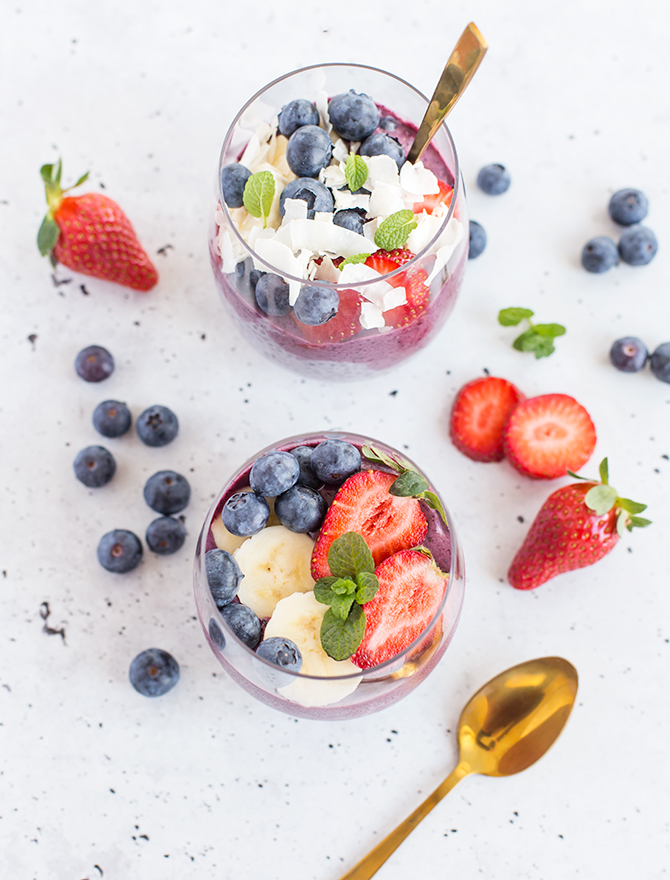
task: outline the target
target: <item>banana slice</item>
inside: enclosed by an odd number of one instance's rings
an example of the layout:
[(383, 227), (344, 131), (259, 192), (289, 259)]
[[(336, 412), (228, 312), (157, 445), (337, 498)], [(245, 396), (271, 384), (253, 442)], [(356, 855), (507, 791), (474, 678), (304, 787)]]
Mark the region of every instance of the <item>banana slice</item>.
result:
[(271, 617), (279, 600), (296, 592), (303, 593), (313, 590), (314, 584), (310, 570), (314, 541), (307, 535), (293, 532), (280, 525), (267, 527), (247, 540), (235, 551), (234, 556), (244, 575), (238, 593), (240, 601), (251, 608), (259, 617)]
[[(339, 701), (354, 691), (360, 682), (360, 670), (351, 660), (337, 661), (329, 657), (322, 648), (320, 638), (321, 623), (328, 606), (318, 602), (312, 592), (295, 593), (279, 601), (266, 627), (264, 638), (279, 636), (291, 639), (299, 648), (303, 661), (300, 675), (289, 684), (278, 688), (278, 692), (288, 699), (306, 707), (325, 706)], [(340, 676), (358, 674), (355, 679), (335, 680), (331, 676)], [(319, 676), (321, 680), (301, 677), (304, 675)]]
[[(212, 535), (218, 548), (226, 551), (232, 554), (249, 538), (236, 536), (227, 530), (222, 520), (220, 515), (213, 519), (211, 526)], [(270, 516), (268, 520), (267, 527), (281, 523), (274, 512), (274, 498), (267, 498), (266, 500), (270, 508)], [(252, 491), (250, 487), (246, 487), (238, 491), (247, 492)]]

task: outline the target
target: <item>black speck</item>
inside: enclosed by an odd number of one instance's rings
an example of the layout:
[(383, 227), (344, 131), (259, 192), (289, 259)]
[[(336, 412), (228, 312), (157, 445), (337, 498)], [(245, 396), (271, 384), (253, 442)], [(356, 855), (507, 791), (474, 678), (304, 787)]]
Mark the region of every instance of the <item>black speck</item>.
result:
[(561, 839), (564, 839), (564, 836), (561, 834), (560, 834), (557, 836)]
[(111, 788), (108, 790), (112, 793), (115, 793), (115, 790), (112, 788)]
[(523, 523), (525, 522), (525, 520), (523, 516), (519, 515), (517, 518), (518, 522)]
[(165, 256), (167, 255), (167, 250), (170, 249), (174, 249), (173, 245), (168, 243), (157, 250), (157, 253), (162, 255)]
[(52, 273), (51, 277), (53, 285), (56, 287), (67, 284), (71, 283), (72, 278), (58, 279), (54, 273)]
[(490, 370), (489, 372), (488, 368), (484, 367), (483, 370), (484, 374), (488, 376), (490, 375)]
[(50, 627), (47, 622), (49, 615), (50, 617), (51, 612), (48, 601), (40, 604), (40, 617), (44, 620), (43, 631), (49, 635), (60, 635), (65, 644), (65, 630), (63, 627), (57, 628)]
[(32, 345), (34, 351), (35, 348), (35, 343), (37, 339), (37, 334), (32, 334), (28, 335), (27, 339)]
[(135, 326), (140, 326), (140, 322), (139, 321), (135, 321), (133, 322)]
[(86, 296), (90, 295), (84, 284), (81, 284), (80, 287), (81, 290), (84, 295)]
[(397, 390), (394, 390), (389, 393), (389, 396), (393, 396), (394, 397), (396, 396), (398, 392)]
[(628, 552), (631, 553), (633, 552), (633, 548), (632, 547), (628, 547)]
[(659, 474), (661, 473), (659, 469), (655, 467), (654, 472)]
[(94, 867), (94, 868), (98, 870), (100, 874), (100, 876), (103, 876), (103, 871), (99, 865), (95, 864)]
[(666, 460), (670, 460), (670, 456), (667, 455), (669, 454), (663, 454), (661, 457)]
[(206, 334), (204, 333), (201, 334), (201, 339), (204, 340), (206, 339)]
[(105, 189), (106, 187), (104, 183), (105, 182), (100, 181), (99, 184), (99, 185), (101, 189)]

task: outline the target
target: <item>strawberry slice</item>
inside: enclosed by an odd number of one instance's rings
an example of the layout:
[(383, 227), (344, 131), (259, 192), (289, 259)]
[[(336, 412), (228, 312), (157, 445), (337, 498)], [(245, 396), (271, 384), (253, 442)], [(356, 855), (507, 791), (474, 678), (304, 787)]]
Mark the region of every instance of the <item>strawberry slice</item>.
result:
[(568, 470), (577, 471), (587, 462), (594, 450), (596, 442), (595, 427), (586, 409), (573, 398), (564, 394), (548, 394), (524, 400), (512, 411), (504, 431), (503, 443), (505, 455), (513, 466), (523, 474), (535, 478), (551, 479), (566, 475)]
[(340, 300), (337, 314), (324, 324), (315, 326), (310, 326), (302, 323), (295, 318), (296, 322), (305, 338), (312, 342), (319, 344), (344, 341), (357, 335), (362, 329), (360, 321), (362, 297), (354, 290), (348, 289), (340, 292), (339, 296)]
[(379, 581), (379, 589), (374, 598), (363, 606), (366, 618), (366, 628), (363, 640), (351, 659), (359, 668), (366, 669), (377, 665), (397, 655), (421, 635), (436, 615), (445, 593), (448, 576), (439, 570), (431, 558), (418, 551), (410, 549), (400, 551), (389, 557), (376, 568), (375, 573)]
[(503, 439), (503, 429), (509, 416), (518, 403), (526, 398), (511, 382), (501, 378), (487, 376), (470, 382), (461, 388), (454, 401), (450, 418), (450, 436), (453, 443), (464, 455), (476, 461), (485, 462), (499, 461), (504, 458)]
[[(406, 326), (415, 320), (426, 310), (430, 296), (430, 291), (426, 284), (428, 275), (423, 267), (414, 267), (386, 281), (393, 287), (405, 287), (407, 303), (385, 312), (384, 317), (387, 326), (398, 327)], [(414, 258), (415, 254), (404, 248), (390, 251), (378, 250), (365, 260), (365, 264), (383, 274), (389, 273), (396, 270), (400, 266)]]
[(422, 201), (414, 203), (412, 209), (414, 213), (420, 213), (423, 211), (432, 214), (435, 209), (444, 204), (448, 207), (450, 206), (453, 194), (453, 188), (442, 181), (438, 179), (439, 193), (425, 195)]
[(331, 574), (328, 562), (328, 552), (334, 540), (349, 531), (355, 531), (362, 535), (371, 551), (375, 565), (400, 550), (414, 547), (424, 539), (427, 531), (427, 520), (417, 499), (391, 495), (388, 490), (398, 476), (375, 470), (359, 472), (348, 478), (339, 489), (327, 512), (314, 548), (311, 563), (312, 576), (315, 580)]

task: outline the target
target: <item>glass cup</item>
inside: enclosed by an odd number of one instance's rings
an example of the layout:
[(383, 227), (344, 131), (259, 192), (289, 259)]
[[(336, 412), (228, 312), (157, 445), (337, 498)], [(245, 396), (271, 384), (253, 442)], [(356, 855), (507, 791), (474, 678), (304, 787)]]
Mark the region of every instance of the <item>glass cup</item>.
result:
[[(384, 443), (358, 435), (340, 432), (328, 432), (292, 437), (264, 449), (238, 469), (218, 495), (210, 509), (198, 539), (194, 572), (194, 586), (197, 611), (206, 638), (217, 659), (234, 680), (259, 701), (290, 715), (314, 719), (336, 720), (354, 718), (381, 710), (403, 698), (426, 678), (442, 657), (450, 643), (459, 619), (464, 593), (464, 560), (451, 518), (445, 507), (446, 524), (438, 511), (420, 502), (428, 523), (428, 531), (421, 545), (429, 550), (441, 571), (448, 575), (445, 592), (434, 616), (425, 629), (399, 653), (379, 665), (341, 675), (326, 677), (286, 671), (269, 662), (246, 645), (229, 627), (214, 601), (208, 584), (205, 567), (205, 553), (218, 547), (232, 553), (245, 539), (233, 536), (222, 527), (221, 514), (224, 504), (230, 496), (249, 487), (249, 473), (255, 460), (273, 450), (290, 451), (299, 446), (315, 446), (327, 439), (341, 439), (362, 450), (365, 444), (391, 457), (401, 457), (408, 466), (431, 482), (412, 462)], [(394, 471), (362, 456), (362, 470)], [(338, 487), (325, 485), (319, 491), (329, 504), (332, 500)], [(440, 497), (436, 489), (430, 484), (430, 490)]]
[[(294, 99), (305, 98), (319, 107), (321, 126), (328, 125), (327, 99), (350, 90), (371, 96), (380, 110), (379, 130), (398, 139), (407, 153), (428, 104), (427, 98), (407, 82), (387, 72), (361, 65), (328, 64), (302, 69), (279, 78), (258, 92), (238, 113), (225, 138), (220, 157), (215, 206), (211, 219), (209, 245), (214, 274), (222, 297), (246, 339), (270, 359), (304, 375), (329, 380), (347, 380), (376, 375), (405, 361), (435, 337), (451, 312), (462, 282), (469, 246), (468, 217), (459, 164), (452, 136), (443, 124), (422, 157), (423, 165), (454, 192), (438, 206), (430, 196), (400, 193), (421, 221), (405, 244), (415, 256), (409, 262), (371, 278), (368, 266), (350, 265), (338, 270), (335, 256), (322, 241), (303, 241), (295, 234), (281, 242), (294, 250), (280, 252), (267, 238), (275, 233), (262, 228), (262, 218), (251, 218), (245, 207), (228, 207), (223, 196), (221, 170), (237, 161), (253, 170), (271, 170), (275, 179), (275, 195), (268, 228), (280, 226), (279, 196), (287, 182), (295, 178), (285, 161), (286, 138), (277, 134), (277, 117), (282, 108)], [(322, 325), (310, 326), (299, 321), (292, 306), (306, 282), (338, 294), (338, 313)], [(269, 314), (256, 302), (255, 285), (260, 272), (277, 274), (290, 288), (289, 305), (282, 304), (283, 314)], [(340, 165), (328, 182), (337, 201), (343, 199), (342, 168), (351, 144), (331, 133)], [(385, 212), (394, 214), (400, 203), (396, 200), (375, 207), (376, 217), (365, 223), (369, 251), (374, 251), (373, 235)], [(306, 262), (310, 254), (322, 262)], [(401, 169), (399, 181), (408, 182)]]

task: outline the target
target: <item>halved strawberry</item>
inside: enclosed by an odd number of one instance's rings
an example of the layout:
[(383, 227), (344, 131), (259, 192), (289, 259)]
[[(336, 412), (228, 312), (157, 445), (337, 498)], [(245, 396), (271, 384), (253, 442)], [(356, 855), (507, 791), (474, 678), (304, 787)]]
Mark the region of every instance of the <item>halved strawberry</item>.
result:
[(397, 268), (413, 259), (415, 256), (408, 248), (397, 248), (399, 249), (389, 250), (380, 249), (371, 254), (366, 260), (364, 264), (374, 269), (382, 274), (386, 274), (395, 271)]
[(315, 580), (331, 574), (328, 562), (328, 552), (334, 540), (349, 531), (359, 532), (365, 540), (371, 552), (376, 565), (399, 550), (411, 548), (421, 543), (427, 533), (427, 520), (417, 499), (391, 495), (388, 490), (398, 476), (375, 470), (359, 472), (348, 478), (339, 489), (327, 512), (314, 548), (311, 563), (312, 576)]
[(450, 437), (454, 445), (466, 456), (476, 461), (486, 462), (499, 461), (504, 458), (503, 439), (503, 429), (510, 414), (519, 402), (526, 397), (510, 382), (502, 378), (487, 376), (472, 381), (461, 388), (454, 401), (450, 418)]
[(450, 206), (453, 194), (453, 188), (442, 181), (438, 179), (439, 193), (425, 195), (421, 202), (415, 202), (412, 207), (413, 213), (420, 213), (424, 211), (432, 214), (437, 207), (445, 203), (448, 208)]
[(416, 550), (401, 550), (389, 557), (376, 568), (375, 573), (379, 581), (379, 588), (374, 598), (363, 606), (366, 618), (366, 628), (363, 640), (351, 659), (359, 668), (366, 669), (377, 665), (397, 655), (421, 635), (434, 617), (444, 596), (448, 576), (439, 570), (431, 558)]
[[(415, 320), (427, 307), (430, 296), (430, 291), (426, 284), (427, 274), (423, 267), (414, 267), (388, 280), (389, 284), (394, 287), (405, 287), (407, 302), (384, 313), (384, 318), (387, 326), (398, 327), (405, 326)], [(365, 264), (379, 272), (385, 274), (393, 271), (415, 257), (414, 253), (405, 248), (390, 251), (378, 250), (366, 259)]]
[(513, 466), (523, 474), (535, 478), (551, 479), (566, 475), (568, 470), (577, 471), (587, 462), (594, 450), (596, 442), (595, 427), (586, 409), (573, 398), (564, 394), (548, 394), (524, 400), (512, 411), (504, 431), (503, 443), (505, 455)]
[(302, 323), (295, 318), (296, 322), (305, 338), (312, 342), (319, 344), (343, 341), (357, 335), (361, 330), (360, 318), (362, 298), (355, 290), (348, 289), (339, 292), (339, 305), (337, 314), (324, 324), (316, 326), (310, 326)]

